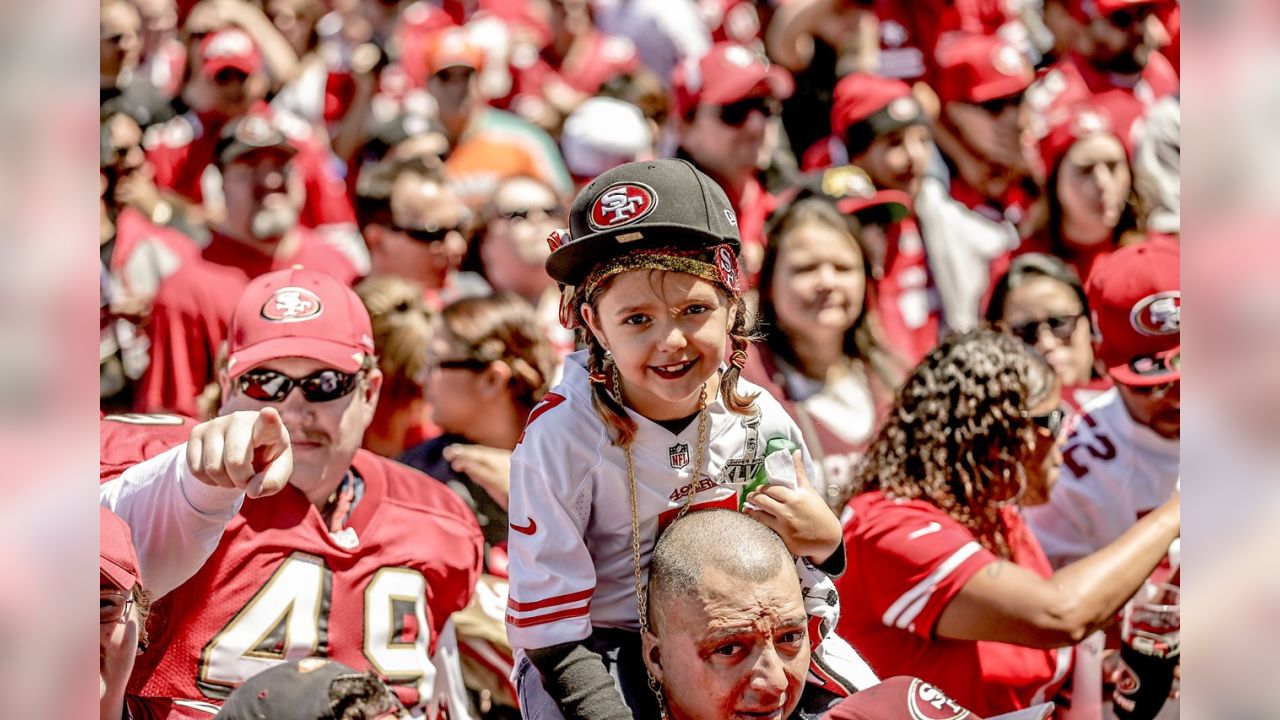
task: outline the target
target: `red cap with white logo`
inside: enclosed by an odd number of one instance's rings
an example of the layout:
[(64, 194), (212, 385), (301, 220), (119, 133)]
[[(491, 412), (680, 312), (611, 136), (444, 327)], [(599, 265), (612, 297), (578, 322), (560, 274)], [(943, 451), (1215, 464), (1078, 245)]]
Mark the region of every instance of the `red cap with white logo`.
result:
[(771, 65), (765, 57), (740, 44), (723, 42), (715, 45), (695, 63), (688, 61), (678, 66), (673, 73), (672, 82), (676, 112), (687, 117), (700, 105), (728, 105), (748, 98), (759, 97), (788, 98), (794, 90), (794, 81), (785, 69)]
[(1124, 247), (1098, 260), (1086, 283), (1085, 289), (1093, 316), (1095, 354), (1115, 382), (1133, 386), (1159, 385), (1180, 379), (1180, 247), (1171, 240), (1155, 239)]
[(236, 69), (250, 76), (262, 70), (262, 57), (254, 41), (248, 33), (238, 28), (227, 28), (210, 34), (200, 44), (201, 71), (206, 77), (213, 78), (222, 70), (228, 68)]
[(142, 579), (137, 555), (132, 541), (130, 529), (123, 519), (104, 507), (100, 507), (100, 575), (122, 590), (128, 592), (142, 583)]
[(1029, 60), (1017, 48), (994, 36), (974, 33), (957, 35), (940, 43), (937, 53), (938, 64), (937, 95), (942, 102), (984, 103), (996, 99), (1017, 95), (1028, 89), (1034, 78), (1034, 70)]
[(233, 378), (246, 371), (271, 360), (298, 357), (316, 360), (343, 372), (355, 373), (375, 351), (369, 314), (357, 295), (346, 285), (326, 273), (296, 266), (292, 269), (268, 273), (253, 280), (242, 295), (231, 319), (228, 334), (228, 371)]

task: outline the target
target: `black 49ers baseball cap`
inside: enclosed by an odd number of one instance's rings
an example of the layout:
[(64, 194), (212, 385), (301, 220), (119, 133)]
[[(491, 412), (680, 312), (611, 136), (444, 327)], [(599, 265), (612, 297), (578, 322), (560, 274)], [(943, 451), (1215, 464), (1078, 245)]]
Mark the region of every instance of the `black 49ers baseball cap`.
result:
[(570, 210), (568, 238), (553, 233), (551, 253), (546, 262), (547, 273), (556, 281), (569, 286), (579, 286), (596, 265), (635, 251), (669, 247), (687, 251), (729, 244), (735, 254), (741, 249), (736, 215), (722, 187), (685, 160), (657, 159), (624, 164), (601, 174), (579, 192)]

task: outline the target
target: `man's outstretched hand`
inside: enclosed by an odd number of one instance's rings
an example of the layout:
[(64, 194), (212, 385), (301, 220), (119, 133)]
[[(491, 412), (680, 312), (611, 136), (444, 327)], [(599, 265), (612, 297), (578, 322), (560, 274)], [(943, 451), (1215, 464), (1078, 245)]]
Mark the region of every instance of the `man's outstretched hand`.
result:
[(269, 407), (261, 411), (241, 411), (207, 421), (193, 428), (186, 450), (187, 463), (193, 475), (206, 485), (244, 489), (250, 498), (268, 496), (280, 491), (289, 482), (293, 469), (293, 459), (289, 435), (277, 410)]

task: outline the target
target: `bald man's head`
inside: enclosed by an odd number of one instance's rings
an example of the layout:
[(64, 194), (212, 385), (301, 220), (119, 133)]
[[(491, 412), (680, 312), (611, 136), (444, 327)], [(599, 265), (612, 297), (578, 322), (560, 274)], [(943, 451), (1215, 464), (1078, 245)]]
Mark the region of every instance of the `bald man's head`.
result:
[(782, 570), (789, 568), (794, 572), (794, 562), (782, 539), (770, 528), (744, 514), (730, 510), (715, 509), (691, 513), (675, 521), (659, 538), (651, 560), (648, 591), (651, 626), (658, 623), (664, 606), (677, 597), (696, 597), (699, 589), (705, 587), (704, 572), (709, 568), (746, 583), (760, 583), (772, 579)]

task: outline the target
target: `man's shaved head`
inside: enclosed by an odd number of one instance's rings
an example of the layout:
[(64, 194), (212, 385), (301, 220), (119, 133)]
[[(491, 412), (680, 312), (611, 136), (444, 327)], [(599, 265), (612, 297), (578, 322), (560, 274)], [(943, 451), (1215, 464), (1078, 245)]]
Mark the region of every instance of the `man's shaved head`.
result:
[(671, 720), (720, 720), (731, 717), (789, 717), (798, 705), (810, 659), (807, 613), (794, 561), (779, 535), (758, 521), (731, 510), (710, 510), (693, 513), (673, 523), (657, 542), (650, 567), (649, 631), (643, 634), (644, 660), (651, 675), (662, 687)]
[(651, 560), (648, 593), (650, 601), (649, 624), (656, 624), (665, 604), (678, 597), (696, 597), (703, 586), (704, 572), (708, 567), (747, 583), (760, 583), (772, 579), (784, 568), (794, 567), (793, 560), (782, 539), (771, 529), (749, 516), (728, 509), (716, 509), (691, 513), (677, 520), (659, 537)]

